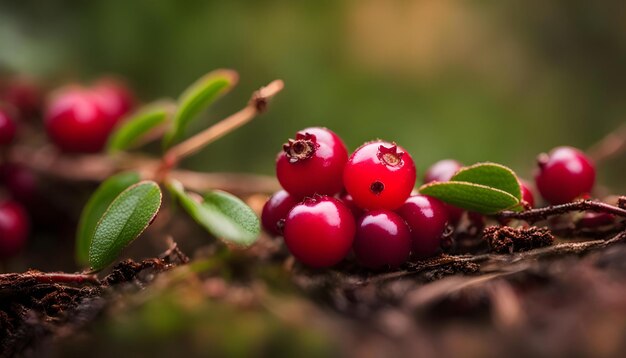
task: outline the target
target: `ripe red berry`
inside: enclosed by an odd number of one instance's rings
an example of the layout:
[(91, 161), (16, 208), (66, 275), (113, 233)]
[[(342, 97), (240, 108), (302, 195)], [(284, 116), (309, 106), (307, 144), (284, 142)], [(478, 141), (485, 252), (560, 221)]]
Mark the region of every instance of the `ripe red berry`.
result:
[(445, 159), (437, 162), (430, 166), (426, 172), (424, 178), (424, 185), (433, 181), (444, 182), (449, 181), (456, 172), (463, 167), (461, 163), (455, 160), (451, 159)]
[(14, 140), (17, 130), (16, 125), (14, 119), (10, 114), (8, 110), (0, 108), (0, 146), (4, 146), (10, 144)]
[(293, 207), (286, 219), (284, 229), (284, 236), (287, 247), (296, 259), (309, 266), (319, 268), (332, 266), (344, 259), (351, 249), (355, 233), (355, 221), (349, 209), (337, 199), (325, 196), (314, 196)]
[(131, 111), (133, 108), (135, 100), (133, 95), (128, 86), (120, 80), (112, 78), (103, 78), (96, 83), (92, 89), (95, 98), (98, 104), (105, 113), (116, 123)]
[(41, 107), (42, 97), (41, 90), (37, 83), (31, 79), (25, 78), (14, 78), (6, 84), (6, 85), (2, 90), (0, 96), (0, 101), (8, 103), (15, 107), (19, 113), (20, 119), (26, 119), (33, 116), (39, 112)]
[(61, 149), (66, 152), (87, 153), (98, 152), (103, 148), (112, 129), (114, 124), (99, 106), (91, 92), (78, 87), (64, 88), (52, 98), (46, 109), (45, 118), (45, 123), (48, 135), (53, 142)]
[(615, 216), (611, 214), (607, 213), (585, 212), (581, 218), (577, 222), (576, 226), (580, 228), (595, 228), (608, 225), (613, 224), (615, 220)]
[(518, 180), (520, 185), (522, 197), (522, 201), (526, 202), (527, 203), (529, 208), (533, 208), (535, 203), (534, 200), (534, 196), (531, 190), (529, 185), (526, 181), (522, 180)]
[(548, 154), (541, 154), (538, 158), (538, 169), (535, 175), (536, 186), (543, 198), (552, 204), (561, 204), (569, 202), (582, 195), (591, 191), (595, 181), (595, 169), (593, 164), (589, 158), (582, 152), (576, 148), (568, 147), (556, 147)]
[(6, 187), (13, 198), (26, 205), (34, 204), (37, 196), (37, 180), (35, 174), (30, 169), (16, 164), (9, 163), (0, 164), (0, 182)]
[(438, 252), (440, 248), (442, 236), (447, 226), (448, 216), (446, 208), (441, 201), (431, 197), (423, 195), (415, 195), (408, 198), (404, 204), (396, 211), (406, 222), (411, 230), (412, 244), (412, 250), (414, 255), (418, 258), (424, 258), (432, 256)]
[(411, 236), (409, 228), (403, 219), (398, 215), (390, 211), (384, 210), (375, 210), (365, 213), (358, 222), (353, 247), (357, 260), (364, 266), (373, 269), (378, 269), (387, 266), (394, 268), (399, 266), (408, 259), (411, 249)]
[[(437, 162), (430, 166), (426, 172), (424, 179), (424, 185), (433, 181), (444, 182), (449, 181), (455, 173), (459, 171), (462, 167), (461, 163), (452, 159), (445, 159)], [(463, 209), (448, 204), (444, 204), (448, 213), (449, 222), (455, 225), (459, 223), (463, 215), (464, 211)]]
[(325, 195), (333, 195), (341, 191), (343, 169), (348, 158), (348, 153), (344, 143), (336, 134), (325, 128), (307, 128), (298, 132), (295, 139), (291, 139), (283, 146), (283, 150), (277, 155), (276, 170), (277, 178), (284, 189), (296, 198), (300, 198), (316, 194)]
[(12, 201), (5, 201), (0, 203), (0, 258), (4, 259), (14, 256), (20, 252), (25, 245), (29, 234), (29, 223), (27, 215), (25, 211), (19, 203)]
[(381, 141), (367, 143), (358, 148), (350, 157), (344, 171), (344, 185), (346, 190), (353, 198), (358, 207), (365, 209), (386, 209), (391, 210), (399, 208), (409, 196), (414, 187), (416, 178), (416, 171), (414, 163), (410, 155), (402, 148), (393, 143)]
[(272, 195), (265, 204), (262, 211), (261, 219), (264, 229), (269, 233), (277, 236), (283, 233), (284, 222), (289, 212), (298, 202), (295, 198), (285, 191), (281, 190)]

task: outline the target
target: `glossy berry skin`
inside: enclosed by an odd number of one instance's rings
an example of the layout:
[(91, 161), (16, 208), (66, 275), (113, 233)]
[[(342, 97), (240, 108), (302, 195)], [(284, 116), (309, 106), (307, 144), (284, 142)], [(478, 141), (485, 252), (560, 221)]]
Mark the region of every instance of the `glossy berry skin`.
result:
[(411, 247), (412, 243), (410, 230), (405, 222), (399, 215), (387, 210), (373, 210), (363, 215), (357, 222), (356, 234), (353, 246), (354, 252), (359, 263), (364, 266), (373, 269), (379, 269), (385, 267), (395, 268), (407, 261), (411, 251)]
[(446, 228), (448, 220), (448, 216), (446, 208), (442, 202), (434, 198), (423, 195), (414, 195), (407, 199), (405, 203), (396, 211), (407, 223), (411, 231), (413, 255), (418, 258), (426, 258), (434, 255), (440, 250), (441, 240), (443, 234)]
[(426, 172), (424, 178), (424, 184), (426, 184), (434, 181), (443, 182), (449, 181), (456, 172), (463, 167), (461, 163), (455, 160), (451, 159), (445, 159), (437, 162), (430, 166)]
[(276, 164), (276, 174), (282, 188), (298, 199), (316, 194), (325, 195), (333, 195), (338, 193), (343, 187), (342, 179), (343, 169), (348, 158), (348, 153), (344, 143), (337, 135), (328, 129), (315, 127), (302, 130), (297, 133), (295, 139), (291, 139), (283, 146), (283, 150), (278, 154)]
[(349, 209), (337, 199), (325, 196), (316, 196), (311, 198), (307, 198), (301, 203), (293, 207), (286, 219), (284, 229), (284, 237), (287, 248), (297, 260), (310, 267), (317, 268), (329, 267), (341, 262), (349, 252), (353, 243), (355, 232), (355, 221)]
[(64, 88), (53, 97), (46, 108), (45, 119), (45, 125), (49, 137), (55, 145), (65, 152), (76, 153), (92, 153), (100, 151), (104, 146), (115, 123), (102, 111), (91, 92), (78, 87)]
[(123, 82), (117, 79), (111, 78), (103, 78), (96, 83), (92, 89), (96, 101), (104, 113), (109, 116), (113, 122), (118, 123), (125, 116), (130, 113), (134, 106), (135, 101), (134, 96), (128, 86)]
[(413, 160), (406, 150), (392, 143), (381, 141), (376, 141), (362, 145), (352, 154), (345, 167), (343, 180), (346, 191), (350, 194), (358, 207), (369, 210), (378, 209), (394, 210), (401, 206), (410, 195), (414, 187), (416, 178), (416, 170)]
[(0, 259), (11, 258), (20, 252), (26, 244), (29, 232), (29, 223), (27, 215), (24, 209), (19, 203), (12, 201), (5, 201), (0, 203)]
[(535, 204), (534, 197), (534, 196), (527, 182), (523, 181), (524, 180), (519, 180), (519, 182), (521, 190), (522, 201), (526, 202), (528, 208), (533, 208)]
[(537, 188), (544, 199), (552, 204), (561, 204), (569, 202), (584, 194), (588, 193), (592, 190), (595, 180), (595, 170), (594, 165), (588, 157), (578, 149), (570, 147), (556, 147), (548, 154), (543, 154), (538, 157), (538, 169), (535, 175), (535, 181)]
[(289, 212), (299, 201), (285, 191), (281, 190), (273, 194), (265, 204), (262, 211), (261, 220), (264, 229), (269, 233), (276, 236), (282, 235), (283, 232), (284, 222)]
[(0, 107), (0, 146), (5, 146), (10, 144), (14, 140), (16, 133), (17, 129), (16, 124), (14, 119), (11, 115), (7, 110)]

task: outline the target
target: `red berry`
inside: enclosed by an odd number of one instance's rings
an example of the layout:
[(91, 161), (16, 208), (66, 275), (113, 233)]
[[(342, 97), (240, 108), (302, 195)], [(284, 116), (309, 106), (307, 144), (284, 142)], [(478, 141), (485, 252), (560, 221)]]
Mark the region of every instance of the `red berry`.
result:
[(7, 163), (0, 165), (0, 182), (6, 187), (13, 198), (24, 204), (33, 204), (37, 196), (37, 180), (35, 174), (28, 168), (16, 164)]
[(392, 212), (385, 210), (372, 210), (361, 217), (357, 224), (356, 234), (353, 246), (354, 252), (358, 261), (364, 266), (373, 269), (378, 269), (386, 266), (397, 267), (403, 263), (408, 259), (411, 249), (411, 236), (410, 231), (405, 222), (400, 216)]
[(339, 196), (339, 200), (343, 202), (350, 210), (353, 214), (354, 218), (358, 220), (365, 212), (364, 210), (360, 208), (356, 205), (352, 196), (346, 192), (344, 190)]
[(295, 198), (285, 191), (281, 190), (272, 195), (263, 207), (261, 218), (262, 224), (265, 230), (272, 235), (282, 235), (285, 220), (289, 211), (299, 202)]
[(341, 191), (343, 169), (348, 158), (348, 152), (343, 142), (334, 132), (324, 128), (307, 128), (297, 133), (295, 140), (291, 139), (283, 147), (283, 151), (278, 154), (276, 166), (277, 177), (282, 187), (293, 196), (299, 198), (316, 194), (325, 195), (333, 195)]
[(41, 106), (42, 98), (41, 90), (35, 81), (27, 78), (16, 78), (11, 80), (2, 91), (0, 100), (10, 104), (18, 110), (21, 119), (31, 117), (39, 112)]
[(0, 146), (4, 146), (10, 144), (14, 140), (17, 130), (16, 125), (14, 119), (7, 110), (0, 108)]
[(116, 123), (132, 110), (135, 102), (133, 94), (125, 83), (120, 80), (112, 78), (104, 78), (99, 80), (92, 89), (95, 98), (98, 104), (105, 113)]
[(365, 209), (386, 209), (391, 210), (399, 208), (409, 196), (414, 187), (416, 178), (416, 170), (411, 156), (402, 148), (392, 143), (381, 141), (367, 143), (358, 148), (350, 157), (344, 171), (344, 183), (346, 190), (353, 198), (358, 207)]
[(615, 220), (615, 216), (611, 214), (607, 213), (585, 212), (581, 218), (577, 221), (577, 227), (582, 228), (595, 228), (608, 225), (613, 224)]
[(431, 197), (423, 195), (416, 195), (408, 198), (404, 204), (396, 211), (406, 222), (411, 230), (413, 254), (419, 258), (424, 258), (432, 256), (439, 251), (442, 237), (447, 225), (448, 217), (446, 208), (441, 201)]
[[(437, 162), (430, 166), (426, 172), (424, 179), (424, 185), (433, 181), (445, 182), (450, 180), (462, 167), (461, 163), (452, 159), (445, 159)], [(464, 211), (463, 209), (448, 204), (444, 204), (448, 213), (449, 222), (455, 225), (459, 223), (463, 215)]]
[(0, 203), (0, 258), (8, 258), (16, 255), (22, 250), (26, 243), (29, 232), (29, 223), (27, 215), (21, 205), (13, 201), (5, 201)]
[(534, 200), (534, 196), (527, 182), (523, 180), (518, 180), (520, 185), (522, 197), (522, 201), (526, 202), (527, 203), (529, 208), (533, 208), (535, 203)]
[(463, 167), (461, 163), (455, 160), (451, 159), (445, 159), (437, 162), (430, 166), (426, 172), (424, 178), (424, 185), (433, 181), (444, 182), (449, 181), (456, 172)]
[(98, 152), (103, 148), (112, 129), (114, 124), (106, 114), (98, 106), (92, 93), (79, 87), (64, 88), (52, 98), (46, 110), (45, 121), (47, 132), (52, 141), (61, 149), (66, 152), (89, 153)]
[(548, 154), (541, 154), (538, 158), (538, 169), (535, 176), (536, 186), (543, 198), (552, 204), (561, 204), (569, 202), (582, 195), (591, 191), (595, 181), (595, 169), (593, 164), (589, 158), (582, 152), (576, 148), (568, 147), (556, 147)]
[(284, 231), (285, 242), (289, 250), (298, 260), (307, 265), (315, 268), (319, 268), (332, 266), (344, 259), (351, 249), (355, 233), (355, 221), (349, 209), (337, 199), (325, 196), (314, 196), (293, 207), (289, 213), (285, 222)]

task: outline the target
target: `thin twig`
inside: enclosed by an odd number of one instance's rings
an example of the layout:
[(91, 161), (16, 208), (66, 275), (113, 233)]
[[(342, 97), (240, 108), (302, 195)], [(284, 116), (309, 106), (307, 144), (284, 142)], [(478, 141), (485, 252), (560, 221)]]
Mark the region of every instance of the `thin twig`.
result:
[(29, 271), (23, 274), (0, 274), (0, 283), (11, 281), (15, 281), (18, 277), (22, 280), (32, 280), (38, 283), (63, 283), (82, 284), (86, 283), (98, 285), (101, 283), (95, 274), (71, 273), (55, 272), (49, 273), (37, 271)]
[(607, 135), (594, 145), (587, 151), (590, 157), (597, 163), (604, 161), (618, 155), (626, 150), (626, 124), (622, 124), (619, 128)]
[(268, 101), (284, 88), (284, 84), (282, 80), (275, 80), (266, 86), (253, 93), (248, 105), (241, 110), (188, 139), (173, 147), (166, 153), (166, 157), (170, 158), (175, 162), (177, 162), (236, 129), (249, 122), (259, 114), (266, 110)]
[[(95, 155), (67, 156), (55, 155), (49, 146), (37, 149), (23, 146), (16, 146), (13, 151), (10, 162), (22, 165), (46, 176), (73, 182), (101, 182), (116, 173), (126, 170), (135, 170), (141, 173), (142, 177), (149, 178), (160, 164), (159, 160), (135, 153), (120, 153), (116, 156), (112, 157), (102, 154)], [(265, 175), (233, 173), (204, 173), (179, 169), (171, 171), (170, 176), (177, 179), (187, 188), (192, 191), (203, 192), (210, 189), (220, 189), (242, 195), (275, 192), (280, 188), (275, 178)]]
[(546, 219), (551, 216), (559, 215), (575, 211), (591, 211), (612, 214), (617, 216), (626, 217), (626, 210), (603, 202), (588, 200), (583, 200), (570, 203), (523, 211), (522, 212), (504, 211), (495, 216), (499, 219), (520, 219), (532, 223)]

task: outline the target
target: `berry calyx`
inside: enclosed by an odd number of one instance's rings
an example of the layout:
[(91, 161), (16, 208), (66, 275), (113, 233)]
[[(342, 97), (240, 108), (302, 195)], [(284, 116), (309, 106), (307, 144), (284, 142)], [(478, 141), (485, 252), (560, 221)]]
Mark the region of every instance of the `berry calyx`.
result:
[(288, 213), (299, 201), (285, 191), (281, 190), (273, 194), (265, 204), (262, 211), (261, 220), (264, 229), (269, 233), (277, 236), (283, 234), (284, 223)]
[(285, 220), (284, 235), (286, 246), (295, 258), (306, 265), (315, 268), (329, 267), (341, 262), (349, 252), (353, 243), (355, 232), (355, 221), (349, 209), (337, 199), (330, 197), (317, 195), (311, 198), (307, 198), (301, 203), (293, 207)]
[(72, 87), (63, 89), (52, 97), (46, 109), (45, 118), (45, 124), (48, 135), (55, 145), (65, 152), (82, 153), (91, 153), (100, 151), (104, 146), (115, 123), (102, 111), (91, 92), (79, 87)]
[(588, 193), (592, 190), (595, 180), (595, 169), (591, 160), (581, 151), (572, 147), (556, 147), (548, 154), (540, 154), (537, 160), (538, 164), (538, 168), (535, 175), (535, 181), (537, 188), (544, 199), (552, 204), (561, 204), (569, 202), (584, 194)]
[(411, 230), (412, 244), (412, 251), (415, 257), (420, 258), (425, 258), (435, 255), (440, 249), (442, 236), (446, 228), (448, 219), (448, 214), (446, 208), (442, 202), (434, 198), (423, 195), (415, 195), (408, 198), (404, 204), (396, 211), (406, 222)]
[(415, 184), (416, 172), (414, 163), (410, 155), (402, 148), (393, 143), (381, 141), (365, 143), (355, 151), (349, 159), (344, 170), (343, 180), (346, 191), (351, 195), (357, 206), (363, 209), (384, 209), (393, 210), (402, 205), (411, 192)]
[(10, 114), (8, 110), (0, 108), (0, 146), (4, 146), (8, 145), (13, 142), (16, 134), (17, 130), (16, 124), (14, 118)]
[(277, 155), (276, 174), (282, 188), (298, 199), (316, 194), (325, 195), (333, 195), (338, 193), (343, 187), (342, 179), (343, 169), (348, 158), (348, 153), (344, 143), (336, 134), (325, 128), (312, 127), (304, 129), (296, 134), (295, 139), (291, 139), (283, 146), (283, 150)]
[(384, 210), (373, 210), (363, 215), (358, 221), (353, 248), (354, 252), (359, 263), (366, 267), (373, 269), (379, 269), (387, 266), (393, 268), (397, 267), (403, 263), (408, 259), (412, 246), (410, 230), (404, 220), (398, 215), (390, 211)]
[(26, 244), (29, 232), (29, 221), (26, 212), (20, 204), (13, 201), (8, 200), (0, 203), (0, 259), (9, 258), (18, 254)]

